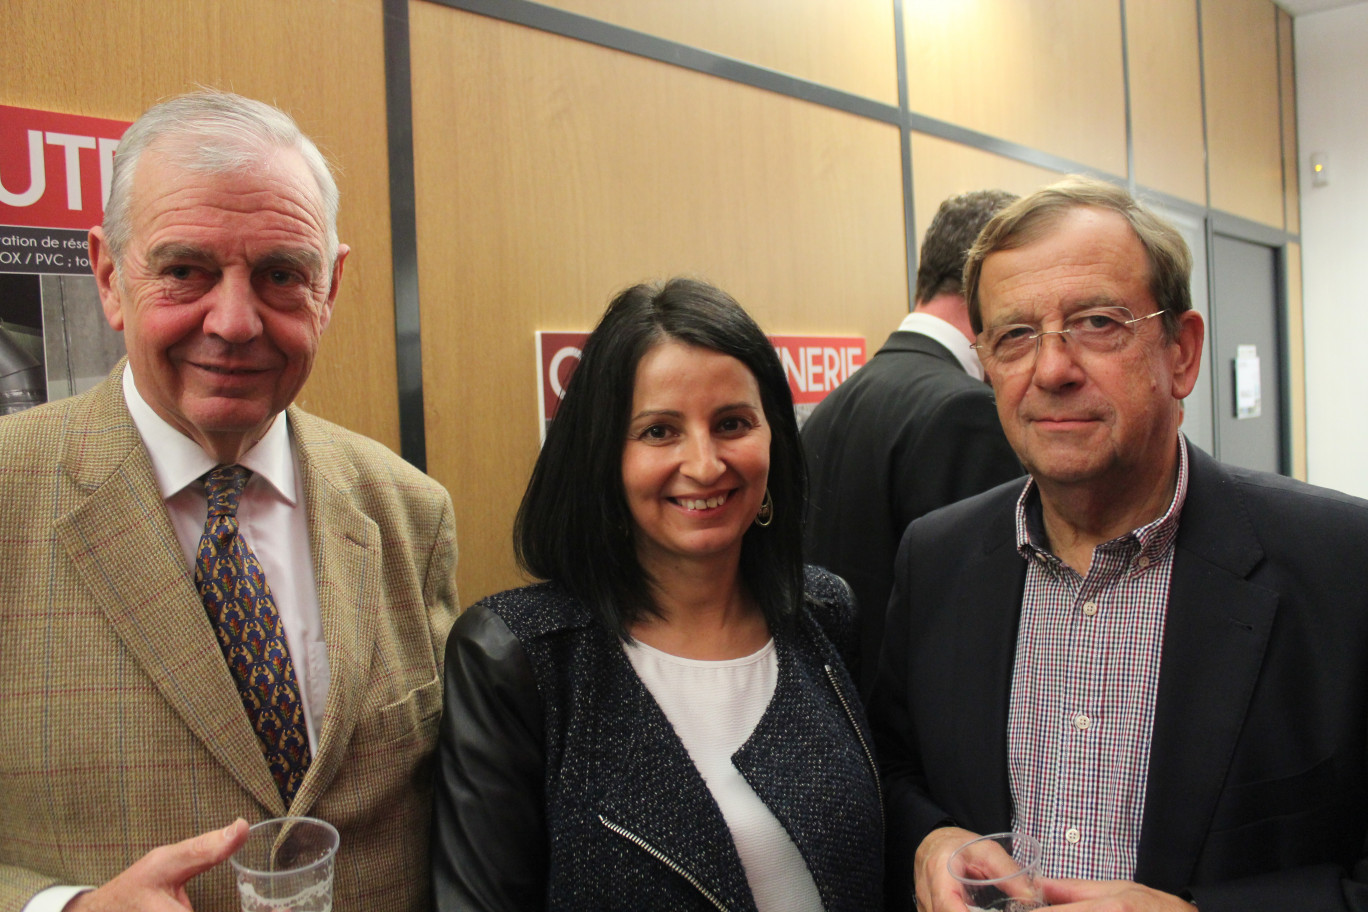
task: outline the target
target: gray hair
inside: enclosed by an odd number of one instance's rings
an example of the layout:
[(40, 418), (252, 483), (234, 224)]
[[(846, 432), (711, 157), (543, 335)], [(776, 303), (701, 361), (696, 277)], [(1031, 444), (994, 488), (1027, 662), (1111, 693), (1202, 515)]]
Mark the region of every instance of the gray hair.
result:
[(1021, 247), (1047, 234), (1071, 208), (1088, 207), (1115, 212), (1126, 220), (1144, 249), (1149, 267), (1149, 289), (1156, 303), (1164, 313), (1162, 320), (1169, 338), (1175, 338), (1179, 328), (1179, 315), (1191, 309), (1190, 279), (1192, 260), (1187, 244), (1177, 229), (1141, 204), (1125, 190), (1095, 178), (1071, 175), (1058, 182), (1043, 188), (1003, 209), (985, 226), (969, 252), (964, 269), (963, 282), (972, 327), (976, 333), (983, 330), (979, 293), (979, 286), (984, 259), (993, 252)]
[(117, 265), (121, 262), (132, 232), (129, 209), (134, 178), (141, 155), (153, 146), (171, 155), (176, 166), (189, 170), (214, 174), (234, 173), (260, 165), (268, 154), (279, 149), (293, 149), (301, 155), (318, 188), (318, 200), (323, 212), (328, 257), (335, 260), (338, 244), (336, 224), (340, 201), (338, 188), (325, 157), (288, 114), (268, 104), (231, 93), (205, 89), (181, 95), (153, 106), (135, 121), (123, 135), (114, 158), (110, 191), (103, 222), (106, 241)]

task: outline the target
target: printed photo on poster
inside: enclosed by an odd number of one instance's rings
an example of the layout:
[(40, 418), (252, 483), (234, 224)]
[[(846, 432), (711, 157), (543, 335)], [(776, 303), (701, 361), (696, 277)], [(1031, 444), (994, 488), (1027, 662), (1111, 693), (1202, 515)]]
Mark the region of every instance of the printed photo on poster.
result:
[(9, 414), (49, 401), (82, 392), (104, 379), (125, 353), (122, 336), (105, 322), (87, 255), (87, 229), (101, 222), (108, 194), (114, 152), (128, 122), (47, 112), (0, 105), (0, 415)]

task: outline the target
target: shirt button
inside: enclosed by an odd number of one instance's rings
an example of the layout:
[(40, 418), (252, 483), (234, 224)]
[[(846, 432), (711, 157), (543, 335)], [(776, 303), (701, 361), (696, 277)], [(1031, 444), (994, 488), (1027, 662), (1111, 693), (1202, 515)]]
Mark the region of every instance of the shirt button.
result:
[(1149, 556), (1140, 556), (1137, 561), (1137, 566), (1141, 569), (1147, 568), (1151, 562)]
[(1090, 728), (1091, 722), (1090, 718), (1086, 714), (1080, 713), (1074, 717), (1073, 721), (1077, 729), (1084, 731)]
[(1098, 607), (1095, 601), (1086, 601), (1083, 606), (1083, 612), (1086, 616), (1091, 617), (1097, 613)]
[(1076, 827), (1069, 827), (1065, 833), (1065, 838), (1068, 843), (1075, 845), (1081, 841), (1081, 833)]

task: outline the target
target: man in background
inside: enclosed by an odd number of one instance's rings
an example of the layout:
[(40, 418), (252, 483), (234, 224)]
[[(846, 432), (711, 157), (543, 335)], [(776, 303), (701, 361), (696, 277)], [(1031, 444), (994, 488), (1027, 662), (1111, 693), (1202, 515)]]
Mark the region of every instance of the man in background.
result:
[(1039, 191), (1000, 213), (982, 232), (967, 261), (965, 287), (978, 344), (1006, 435), (1030, 475), (913, 522), (899, 550), (880, 675), (869, 709), (888, 805), (889, 909), (912, 908), (911, 868), (923, 912), (966, 912), (962, 894), (945, 867), (949, 854), (975, 835), (1016, 830), (1044, 845), (1045, 902), (1076, 912), (1267, 912), (1368, 909), (1368, 631), (1368, 502), (1288, 479), (1218, 464), (1180, 435), (1181, 403), (1197, 382), (1205, 328), (1190, 299), (1190, 254), (1179, 232), (1110, 184), (1076, 177)]
[(85, 394), (0, 420), (0, 800), (0, 910), (238, 910), (229, 856), (245, 838), (248, 823), (289, 814), (321, 817), (342, 834), (333, 890), (339, 910), (427, 910), (431, 756), (440, 709), (443, 644), (456, 612), (453, 510), (446, 491), (384, 447), (294, 407), (334, 308), (348, 248), (336, 239), (337, 187), (321, 154), (285, 113), (231, 93), (200, 92), (157, 104), (128, 129), (117, 153), (104, 225), (89, 231), (91, 259), (106, 319), (124, 335), (129, 355), (103, 384)]
[(1021, 469), (1004, 436), (979, 360), (970, 346), (973, 336), (961, 285), (965, 255), (985, 223), (1016, 197), (1001, 190), (980, 190), (943, 201), (925, 234), (919, 260), (914, 308), (877, 354), (815, 408), (801, 431), (810, 471), (810, 505), (806, 530), (806, 560), (836, 572), (850, 583), (858, 599), (862, 690), (867, 690), (875, 672), (897, 545), (908, 523), (926, 513), (1020, 475)]

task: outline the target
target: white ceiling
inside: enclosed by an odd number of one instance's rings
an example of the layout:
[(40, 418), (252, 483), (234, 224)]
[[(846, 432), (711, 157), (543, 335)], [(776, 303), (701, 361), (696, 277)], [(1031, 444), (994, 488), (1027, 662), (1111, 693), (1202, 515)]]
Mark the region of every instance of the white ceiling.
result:
[(1368, 2), (1368, 0), (1274, 0), (1279, 6), (1294, 16), (1334, 9)]

